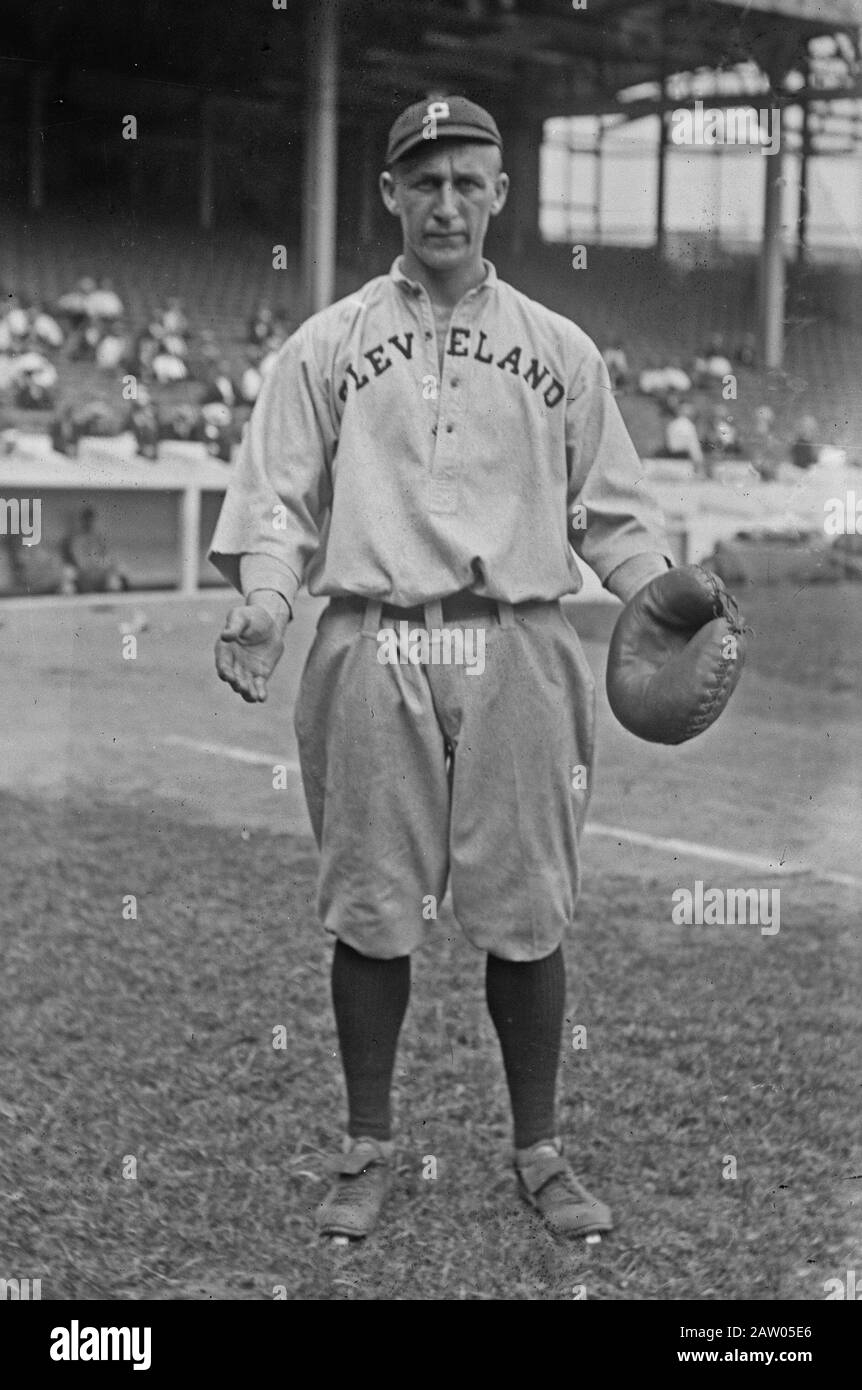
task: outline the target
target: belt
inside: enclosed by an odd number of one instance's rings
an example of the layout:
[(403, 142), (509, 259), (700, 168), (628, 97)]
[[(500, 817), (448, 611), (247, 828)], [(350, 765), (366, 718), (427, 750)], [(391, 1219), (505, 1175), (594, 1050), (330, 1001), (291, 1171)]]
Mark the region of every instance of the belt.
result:
[(511, 605), (464, 590), (427, 604), (404, 607), (385, 602), (372, 600), (356, 595), (337, 595), (329, 601), (333, 611), (365, 613), (370, 603), (379, 603), (381, 619), (397, 622), (404, 621), (421, 625), (433, 626), (437, 624), (435, 609), (443, 622), (456, 622), (476, 618), (496, 617), (501, 624), (507, 621), (506, 614), (511, 612)]

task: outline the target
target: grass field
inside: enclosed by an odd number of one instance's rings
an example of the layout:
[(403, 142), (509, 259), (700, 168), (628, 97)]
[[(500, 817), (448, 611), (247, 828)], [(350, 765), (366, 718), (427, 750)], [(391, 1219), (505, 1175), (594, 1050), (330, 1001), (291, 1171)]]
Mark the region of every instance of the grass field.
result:
[[(312, 1214), (326, 1187), (326, 1159), (339, 1140), (345, 1107), (328, 992), (329, 951), (314, 915), (315, 850), (305, 824), (289, 716), (318, 605), (303, 603), (274, 696), (262, 710), (244, 706), (211, 675), (211, 646), (226, 599), (141, 604), (135, 660), (123, 660), (121, 628), (134, 606), (0, 610), (0, 700), (6, 713), (0, 770), (3, 857), (0, 1097), (0, 1277), (42, 1278), (44, 1299), (270, 1299), (281, 1286), (289, 1299), (569, 1300), (582, 1285), (589, 1300), (823, 1299), (823, 1282), (861, 1265), (859, 864), (862, 636), (858, 589), (765, 590), (744, 603), (757, 635), (749, 670), (726, 718), (703, 738), (677, 751), (637, 744), (600, 707), (601, 769), (585, 849), (586, 887), (567, 950), (568, 1023), (587, 1026), (587, 1050), (564, 1049), (560, 1127), (587, 1183), (612, 1204), (619, 1230), (597, 1246), (557, 1244), (519, 1205), (510, 1171), (506, 1093), (495, 1039), (483, 1005), (482, 959), (465, 944), (446, 907), (414, 962), (414, 988), (396, 1071), (399, 1177), (380, 1234), (363, 1247), (335, 1252), (317, 1242)], [(669, 916), (672, 889), (697, 879), (728, 886), (781, 886), (781, 931), (770, 938), (752, 927), (674, 927)], [(598, 673), (612, 609), (580, 609), (573, 615)], [(288, 767), (288, 790), (272, 790), (272, 761)], [(734, 853), (762, 857), (764, 872), (734, 866)], [(127, 894), (137, 898), (137, 919), (122, 916)], [(423, 1180), (426, 1157), (437, 1158), (437, 1179)], [(721, 862), (702, 858), (702, 844), (727, 853)], [(287, 1047), (272, 1047), (277, 1026), (286, 1027)]]

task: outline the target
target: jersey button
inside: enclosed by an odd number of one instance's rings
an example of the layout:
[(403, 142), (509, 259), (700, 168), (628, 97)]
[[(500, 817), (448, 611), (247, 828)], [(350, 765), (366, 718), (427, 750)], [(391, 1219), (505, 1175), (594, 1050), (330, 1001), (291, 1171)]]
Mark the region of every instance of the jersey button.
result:
[(459, 384), (459, 380), (456, 376), (450, 379), (450, 386), (456, 389)]
[(453, 425), (449, 424), (446, 427), (446, 432), (448, 433), (452, 433), (454, 428)]

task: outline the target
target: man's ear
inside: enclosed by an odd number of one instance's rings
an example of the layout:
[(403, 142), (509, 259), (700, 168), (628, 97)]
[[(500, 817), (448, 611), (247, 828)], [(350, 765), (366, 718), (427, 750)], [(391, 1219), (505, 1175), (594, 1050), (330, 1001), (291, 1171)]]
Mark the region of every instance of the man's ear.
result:
[(496, 216), (501, 212), (506, 203), (509, 186), (509, 177), (505, 172), (501, 172), (495, 179), (495, 197), (490, 210), (491, 216)]
[(379, 180), (379, 188), (384, 205), (389, 213), (395, 215), (399, 212), (395, 195), (395, 181), (392, 175), (388, 170), (384, 170), (381, 174)]

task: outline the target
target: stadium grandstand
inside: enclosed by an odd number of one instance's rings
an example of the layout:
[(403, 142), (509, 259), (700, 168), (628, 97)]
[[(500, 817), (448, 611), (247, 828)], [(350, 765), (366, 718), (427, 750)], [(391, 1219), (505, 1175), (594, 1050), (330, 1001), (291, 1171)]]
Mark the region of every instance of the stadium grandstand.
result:
[[(225, 478), (266, 357), (304, 317), (388, 267), (399, 247), (375, 188), (388, 125), (408, 101), (464, 92), (499, 115), (515, 196), (489, 238), (488, 251), (505, 279), (579, 323), (604, 348), (623, 343), (633, 378), (619, 402), (643, 458), (662, 458), (668, 396), (637, 389), (642, 373), (678, 365), (692, 377), (689, 405), (704, 416), (725, 400), (693, 367), (711, 341), (732, 361), (734, 447), (721, 462), (749, 470), (746, 487), (767, 490), (789, 470), (800, 421), (810, 421), (808, 444), (850, 469), (862, 462), (862, 194), (846, 227), (840, 256), (818, 244), (815, 171), (860, 154), (860, 0), (584, 0), (270, 0), (251, 6), (216, 0), (204, 5), (70, 0), (65, 6), (6, 1), (0, 163), (8, 195), (0, 212), (0, 277), (10, 326), (0, 346), (0, 474), (4, 498), (39, 486), (52, 491), (45, 542), (59, 546), (70, 507), (95, 504), (135, 588), (178, 583), (177, 548), (184, 587), (218, 581), (202, 558)], [(707, 212), (687, 230), (672, 226), (672, 191), (686, 177), (673, 142), (673, 117), (712, 108), (780, 111), (786, 135), (781, 149), (762, 159), (753, 135), (759, 201), (753, 245), (721, 239)], [(647, 131), (654, 147), (640, 150), (649, 213), (629, 239), (609, 236), (601, 173), (612, 138), (625, 129)], [(115, 295), (120, 312), (103, 314), (90, 340), (87, 317), (68, 308), (75, 293)], [(180, 367), (152, 368), (166, 338), (181, 339)], [(62, 340), (33, 338), (38, 312), (61, 327)], [(0, 574), (0, 592), (36, 592), (11, 571)], [(17, 370), (28, 352), (47, 361), (41, 395), (38, 368)], [(721, 486), (720, 468), (688, 488)], [(574, 243), (582, 245), (588, 273), (574, 270)], [(149, 405), (134, 415), (139, 384)]]

